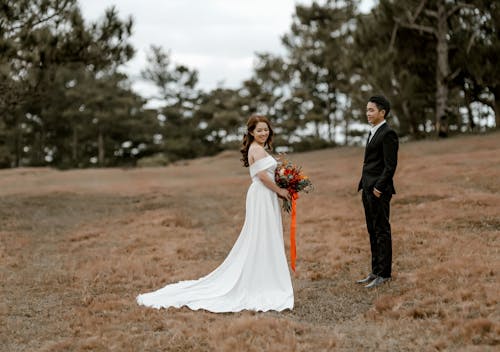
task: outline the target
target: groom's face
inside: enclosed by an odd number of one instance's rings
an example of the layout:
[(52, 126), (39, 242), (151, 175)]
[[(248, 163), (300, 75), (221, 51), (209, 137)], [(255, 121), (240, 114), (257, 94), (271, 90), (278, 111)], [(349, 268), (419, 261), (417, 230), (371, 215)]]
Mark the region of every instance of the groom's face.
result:
[(378, 124), (384, 120), (385, 116), (385, 110), (379, 110), (376, 104), (372, 102), (368, 102), (367, 105), (366, 110), (366, 114), (368, 122), (373, 126), (377, 125)]

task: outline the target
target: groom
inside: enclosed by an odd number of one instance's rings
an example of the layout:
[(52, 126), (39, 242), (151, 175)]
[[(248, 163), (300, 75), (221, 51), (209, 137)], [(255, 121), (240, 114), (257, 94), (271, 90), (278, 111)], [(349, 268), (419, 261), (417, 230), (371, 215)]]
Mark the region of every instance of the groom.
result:
[(368, 284), (364, 287), (370, 288), (378, 286), (391, 279), (392, 252), (391, 229), (389, 220), (390, 214), (390, 202), (395, 190), (393, 183), (393, 176), (396, 170), (398, 149), (399, 144), (396, 132), (389, 127), (385, 120), (390, 111), (390, 103), (384, 96), (372, 96), (368, 101), (366, 109), (367, 120), (372, 126), (366, 145), (362, 174), (358, 189), (362, 191), (362, 199), (370, 241), (371, 251), (371, 273), (363, 279), (356, 282), (360, 284)]

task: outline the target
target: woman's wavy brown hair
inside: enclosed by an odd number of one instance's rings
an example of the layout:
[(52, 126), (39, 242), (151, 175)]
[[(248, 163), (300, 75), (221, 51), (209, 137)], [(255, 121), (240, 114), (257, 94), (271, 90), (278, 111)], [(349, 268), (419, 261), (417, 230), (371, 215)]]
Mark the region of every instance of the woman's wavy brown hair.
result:
[(254, 140), (254, 137), (250, 133), (254, 131), (256, 127), (259, 122), (263, 122), (267, 124), (269, 129), (269, 135), (267, 140), (264, 146), (268, 148), (268, 149), (272, 151), (272, 142), (274, 133), (268, 118), (262, 115), (253, 115), (248, 118), (247, 124), (247, 131), (243, 137), (242, 146), (240, 150), (242, 156), (241, 160), (245, 168), (249, 166), (248, 157), (248, 151), (251, 144)]

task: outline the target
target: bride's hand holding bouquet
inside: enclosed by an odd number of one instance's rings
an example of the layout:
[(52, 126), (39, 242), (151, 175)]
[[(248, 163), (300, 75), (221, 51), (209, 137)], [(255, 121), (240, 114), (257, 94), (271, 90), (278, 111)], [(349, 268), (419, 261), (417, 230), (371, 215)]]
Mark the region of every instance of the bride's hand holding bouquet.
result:
[(279, 187), (287, 190), (291, 197), (283, 197), (283, 210), (289, 213), (292, 208), (292, 199), (297, 199), (299, 192), (303, 191), (307, 193), (313, 189), (312, 183), (308, 176), (302, 173), (302, 168), (290, 161), (283, 154), (278, 157), (279, 163), (275, 171), (275, 182)]

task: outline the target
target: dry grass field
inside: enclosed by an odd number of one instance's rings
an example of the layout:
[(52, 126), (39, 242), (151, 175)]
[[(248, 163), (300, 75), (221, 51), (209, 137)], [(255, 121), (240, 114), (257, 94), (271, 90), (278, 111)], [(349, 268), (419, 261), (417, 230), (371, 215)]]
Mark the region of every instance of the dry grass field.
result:
[[(238, 235), (244, 219), (245, 192), (250, 182), (247, 169), (241, 167), (238, 152), (226, 152), (214, 157), (183, 162), (163, 168), (123, 169), (104, 169), (61, 171), (44, 168), (5, 170), (0, 172), (0, 349), (6, 351), (431, 351), (498, 351), (500, 340), (500, 252), (500, 133), (481, 136), (464, 136), (441, 141), (427, 141), (402, 144), (395, 181), (397, 192), (392, 202), (394, 281), (370, 291), (353, 283), (369, 271), (369, 245), (360, 197), (356, 192), (363, 154), (363, 148), (338, 148), (291, 155), (292, 159), (302, 165), (315, 184), (315, 192), (300, 197), (298, 205), (298, 252), (297, 272), (293, 277), (295, 309), (287, 312), (216, 314), (184, 308), (155, 310), (135, 305), (135, 296), (179, 280), (197, 278), (211, 271), (224, 259)], [(284, 214), (286, 245), (290, 219)]]

